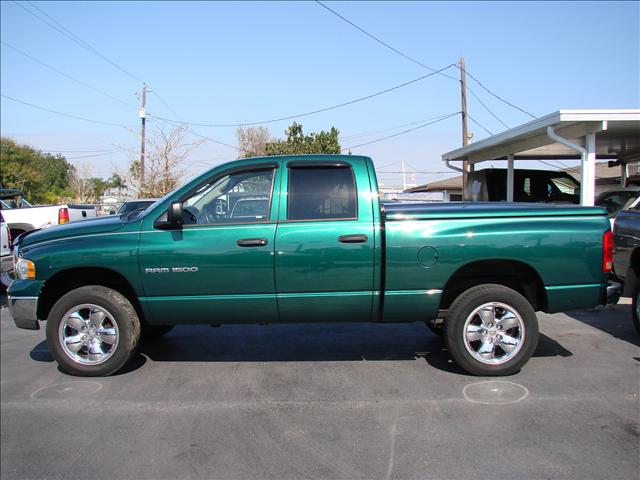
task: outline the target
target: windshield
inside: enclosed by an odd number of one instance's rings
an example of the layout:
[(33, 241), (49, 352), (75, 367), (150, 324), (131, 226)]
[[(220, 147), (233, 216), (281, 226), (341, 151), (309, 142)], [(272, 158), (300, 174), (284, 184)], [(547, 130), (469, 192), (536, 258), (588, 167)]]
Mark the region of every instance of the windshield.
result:
[(561, 193), (565, 194), (574, 195), (579, 194), (580, 189), (580, 185), (573, 177), (563, 175), (561, 176), (550, 177), (550, 181), (555, 185)]
[(14, 196), (7, 196), (3, 197), (0, 201), (0, 205), (2, 209), (25, 208), (31, 207), (33, 206), (20, 195), (16, 195)]
[(612, 192), (606, 192), (600, 195), (596, 201), (596, 205), (606, 208), (609, 217), (614, 218), (621, 210), (629, 208), (638, 195), (639, 191), (616, 191)]

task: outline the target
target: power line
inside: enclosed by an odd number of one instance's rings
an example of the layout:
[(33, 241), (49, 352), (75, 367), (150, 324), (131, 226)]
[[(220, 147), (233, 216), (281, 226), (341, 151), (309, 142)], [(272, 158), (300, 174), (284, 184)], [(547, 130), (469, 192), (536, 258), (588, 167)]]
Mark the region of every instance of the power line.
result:
[(176, 122), (160, 117), (154, 117), (166, 123), (173, 125), (174, 127), (182, 129), (188, 133), (210, 141), (217, 144), (231, 148), (237, 151), (249, 152), (246, 149), (240, 148), (212, 138), (188, 129)]
[[(406, 161), (403, 161), (404, 165), (409, 167), (413, 169), (412, 171), (411, 169), (412, 174), (413, 172), (418, 170), (417, 168), (410, 164)], [(408, 170), (407, 173), (409, 173)]]
[[(52, 17), (31, 1), (27, 0), (27, 2), (31, 7), (36, 9), (54, 23), (54, 25), (18, 3), (14, 0), (15, 3), (32, 15), (56, 30), (93, 54), (106, 61), (124, 73), (137, 82), (144, 84), (145, 82), (123, 67), (99, 51), (94, 47), (85, 41)], [(180, 117), (159, 94), (158, 92), (152, 89), (155, 94), (163, 105), (172, 113), (178, 117)]]
[(480, 127), (486, 132), (490, 135), (493, 135), (493, 133), (486, 128), (476, 120), (473, 117), (467, 113), (467, 117), (474, 123)]
[[(330, 8), (320, 1), (319, 0), (315, 0), (315, 2), (339, 18), (358, 30), (383, 46), (413, 63), (429, 70), (434, 71), (433, 68), (400, 51), (367, 31)], [(506, 104), (536, 119), (534, 115), (511, 103), (491, 91), (465, 69), (466, 73), (477, 83), (490, 94)], [(456, 81), (460, 81), (457, 78), (444, 74), (441, 75)], [(457, 64), (456, 68), (460, 68)]]
[(504, 122), (491, 110), (489, 108), (479, 97), (474, 91), (467, 86), (467, 89), (472, 95), (485, 109), (488, 112), (499, 122), (506, 128), (509, 129), (510, 127)]
[(3, 46), (7, 47), (41, 65), (59, 74), (96, 92), (119, 103), (131, 108), (136, 109), (138, 108), (93, 86), (62, 71), (50, 65), (15, 47), (1, 40), (0, 42)]
[(387, 167), (401, 163), (400, 161), (396, 161), (394, 162), (380, 166), (376, 166), (376, 170), (379, 169), (385, 168)]
[[(320, 1), (319, 0), (315, 0), (315, 2), (336, 16), (372, 39), (395, 53), (412, 62), (420, 66), (433, 72), (437, 70), (407, 55), (393, 47), (354, 23), (338, 13)], [(444, 74), (441, 75), (457, 81), (457, 78)]]
[(181, 119), (180, 115), (173, 109), (172, 109), (166, 101), (160, 96), (158, 92), (153, 89), (150, 89), (151, 93), (153, 93), (168, 110), (179, 119)]
[(237, 127), (259, 125), (273, 123), (281, 121), (288, 120), (325, 112), (353, 104), (379, 96), (415, 83), (437, 74), (454, 66), (455, 65), (451, 64), (431, 73), (403, 83), (369, 95), (335, 105), (303, 113), (276, 118), (262, 121), (230, 124), (212, 124), (189, 122), (174, 120), (154, 115), (155, 118), (166, 121), (173, 122), (184, 125), (206, 127)]
[(65, 157), (66, 160), (73, 160), (77, 159), (90, 158), (102, 156), (110, 155), (117, 152), (123, 152), (127, 150), (122, 149), (118, 149), (108, 152), (100, 153), (89, 155), (78, 156), (70, 157)]
[(37, 150), (48, 153), (104, 153), (111, 152), (120, 151), (123, 149), (113, 149), (107, 150), (109, 149), (95, 150), (58, 150), (42, 148), (38, 148)]
[(48, 20), (30, 10), (20, 3), (14, 0), (14, 3), (33, 16), (57, 31), (82, 47), (91, 53), (101, 58), (109, 63), (134, 80), (139, 83), (144, 83), (143, 81), (108, 57), (100, 52), (52, 17), (39, 7), (29, 0), (26, 1), (31, 7), (39, 11), (43, 15), (49, 19)]
[(112, 126), (121, 127), (127, 129), (134, 127), (128, 127), (124, 125), (96, 120), (65, 113), (50, 109), (27, 102), (4, 94), (0, 94), (1, 97), (19, 103), (41, 110), (51, 113), (66, 117), (84, 121), (98, 124)]
[[(519, 107), (499, 96), (486, 87), (486, 86), (470, 73), (465, 69), (467, 75), (475, 81), (479, 85), (491, 95), (506, 104), (535, 119), (537, 117), (529, 112)], [(457, 69), (459, 67), (456, 65)]]
[[(558, 166), (546, 161), (542, 160), (536, 160), (539, 162), (554, 168), (557, 169), (558, 167)], [(569, 166), (557, 160), (554, 160), (555, 162), (559, 164), (563, 167), (566, 168), (570, 168)]]
[(421, 120), (394, 126), (379, 130), (358, 133), (346, 136), (341, 136), (341, 140), (346, 140), (358, 138), (376, 134), (382, 133), (404, 127), (411, 126), (423, 123), (435, 119), (442, 117), (437, 115), (437, 117), (433, 117), (426, 119)]
[(392, 138), (414, 131), (450, 118), (462, 112), (458, 111), (441, 117), (438, 119), (431, 121), (410, 129), (391, 135), (380, 138), (367, 142), (356, 145), (353, 145), (348, 147), (342, 148), (342, 152), (348, 150), (383, 141)]

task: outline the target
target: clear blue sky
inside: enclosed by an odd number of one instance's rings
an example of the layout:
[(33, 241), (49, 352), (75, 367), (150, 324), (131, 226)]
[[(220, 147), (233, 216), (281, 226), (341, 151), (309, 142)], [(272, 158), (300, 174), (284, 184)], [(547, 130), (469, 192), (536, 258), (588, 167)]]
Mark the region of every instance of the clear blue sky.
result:
[[(44, 12), (137, 78), (144, 80), (185, 121), (204, 123), (230, 123), (256, 121), (305, 112), (352, 100), (425, 75), (430, 72), (390, 51), (313, 2), (33, 2)], [(452, 64), (464, 55), (469, 71), (497, 94), (538, 117), (563, 108), (639, 108), (640, 3), (636, 2), (330, 2), (326, 5), (404, 53), (436, 69)], [(137, 81), (32, 16), (19, 5), (47, 18), (29, 3), (1, 2), (1, 41), (133, 106), (123, 105), (46, 68), (3, 44), (1, 51), (1, 94), (57, 111), (110, 123), (138, 126), (135, 92), (142, 87)], [(460, 111), (459, 83), (437, 75), (384, 95), (346, 107), (298, 119), (307, 132), (338, 127), (343, 148), (404, 130), (387, 128)], [(122, 128), (65, 118), (1, 98), (1, 134), (46, 150), (111, 150), (125, 146), (138, 149), (136, 136)], [(399, 171), (401, 159), (418, 171), (439, 172), (445, 170), (440, 155), (461, 145), (460, 117), (456, 117), (389, 140), (353, 149), (353, 153), (371, 155), (381, 171)], [(207, 141), (190, 159), (189, 174), (236, 157), (234, 150)], [(501, 120), (512, 128), (531, 118), (499, 101), (469, 79), (469, 85)], [(127, 164), (127, 152), (116, 152), (88, 158), (73, 158), (91, 154), (68, 152), (71, 162), (91, 164), (98, 175), (109, 176), (114, 164), (120, 168)], [(470, 115), (494, 134), (505, 129), (471, 94), (468, 101)], [(235, 146), (235, 128), (193, 127), (193, 131)], [(148, 99), (148, 113), (169, 118), (177, 118), (152, 92)], [(282, 137), (291, 120), (268, 125), (272, 135)], [(381, 174), (381, 181), (388, 185), (401, 183), (399, 174)], [(446, 177), (442, 174), (418, 174), (418, 184)], [(475, 141), (488, 135), (482, 128), (470, 122)], [(150, 129), (163, 122), (150, 119)], [(446, 73), (458, 77), (458, 70), (451, 68)]]

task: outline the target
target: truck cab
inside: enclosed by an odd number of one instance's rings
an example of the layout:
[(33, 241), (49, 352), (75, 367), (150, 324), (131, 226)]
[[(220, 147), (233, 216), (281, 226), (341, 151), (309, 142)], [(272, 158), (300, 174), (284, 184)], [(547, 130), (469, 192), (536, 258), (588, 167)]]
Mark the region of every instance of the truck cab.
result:
[[(344, 320), (365, 321), (371, 318), (373, 294), (375, 233), (369, 172), (366, 159), (352, 156), (348, 161), (322, 158), (301, 160), (294, 157), (237, 162), (174, 196), (170, 202), (180, 208), (181, 231), (177, 232), (164, 216), (156, 219), (150, 216), (143, 220), (139, 251), (145, 301), (152, 317), (160, 322), (171, 322), (187, 307), (192, 313), (183, 321), (197, 323), (211, 321), (211, 311), (217, 311), (221, 321), (255, 321), (256, 315), (264, 323), (306, 321), (321, 321), (338, 316)], [(263, 205), (252, 214), (236, 215), (247, 193)], [(325, 294), (333, 297), (331, 302), (326, 301)]]

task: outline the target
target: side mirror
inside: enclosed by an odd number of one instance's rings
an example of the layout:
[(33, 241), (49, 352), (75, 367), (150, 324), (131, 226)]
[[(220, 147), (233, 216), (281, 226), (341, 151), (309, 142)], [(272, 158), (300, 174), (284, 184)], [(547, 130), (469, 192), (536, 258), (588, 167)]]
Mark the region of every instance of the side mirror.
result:
[(154, 227), (165, 230), (178, 229), (182, 228), (183, 221), (182, 216), (183, 210), (183, 206), (182, 202), (176, 202), (171, 203), (167, 211), (166, 216), (166, 220), (162, 220), (162, 217), (155, 222)]
[(167, 214), (167, 222), (174, 226), (178, 227), (182, 226), (183, 220), (182, 221), (183, 203), (181, 202), (172, 202), (169, 207)]

